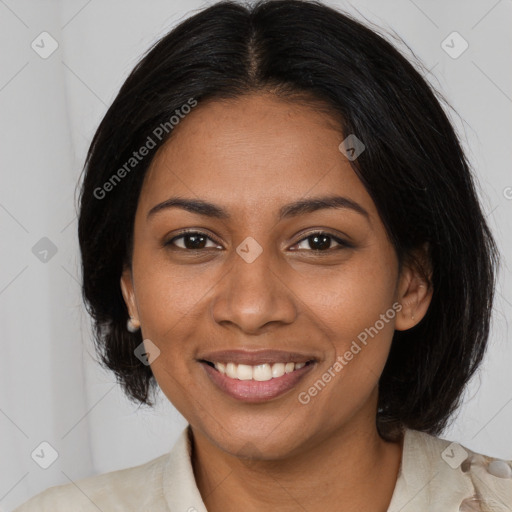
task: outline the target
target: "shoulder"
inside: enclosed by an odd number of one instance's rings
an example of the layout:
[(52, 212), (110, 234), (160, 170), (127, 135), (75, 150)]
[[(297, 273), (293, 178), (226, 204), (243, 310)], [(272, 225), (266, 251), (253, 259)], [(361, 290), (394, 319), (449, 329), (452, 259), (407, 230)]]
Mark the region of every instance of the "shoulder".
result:
[[(503, 512), (512, 510), (512, 460), (504, 460), (475, 452), (463, 445), (418, 431), (408, 430), (406, 436), (406, 440), (404, 445), (403, 470), (405, 479), (410, 483), (415, 482), (425, 502), (432, 505), (448, 507), (458, 505), (461, 510)], [(425, 486), (420, 491), (420, 485)]]
[(136, 466), (93, 476), (58, 486), (51, 487), (33, 497), (12, 512), (67, 512), (71, 510), (75, 512), (85, 512), (103, 510), (143, 511), (148, 510), (160, 511), (168, 508), (162, 508), (162, 476), (169, 454), (165, 454), (146, 463)]

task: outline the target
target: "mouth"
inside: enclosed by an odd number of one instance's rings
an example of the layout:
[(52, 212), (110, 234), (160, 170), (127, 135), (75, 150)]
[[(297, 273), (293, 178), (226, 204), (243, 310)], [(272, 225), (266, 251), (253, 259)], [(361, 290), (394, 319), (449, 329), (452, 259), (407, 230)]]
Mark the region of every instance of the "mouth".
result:
[(283, 375), (291, 373), (313, 363), (313, 360), (297, 363), (298, 362), (274, 363), (265, 363), (256, 365), (238, 364), (233, 362), (223, 363), (203, 360), (199, 362), (205, 363), (214, 368), (220, 373), (232, 379), (247, 381), (249, 380), (263, 382), (282, 377)]
[(198, 360), (209, 378), (216, 388), (233, 398), (246, 402), (256, 403), (272, 400), (292, 390), (313, 367), (317, 363), (317, 359), (311, 356), (278, 351), (260, 351), (256, 352), (234, 351), (226, 351), (209, 355)]

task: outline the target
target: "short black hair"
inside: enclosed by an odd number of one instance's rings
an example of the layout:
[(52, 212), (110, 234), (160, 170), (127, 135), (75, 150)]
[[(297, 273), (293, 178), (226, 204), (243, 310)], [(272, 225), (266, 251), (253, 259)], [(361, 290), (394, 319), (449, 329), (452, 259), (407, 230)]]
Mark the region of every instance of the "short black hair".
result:
[[(103, 364), (114, 372), (129, 398), (140, 404), (153, 405), (150, 396), (157, 386), (150, 367), (139, 362), (133, 351), (142, 341), (141, 332), (131, 333), (126, 328), (128, 313), (119, 287), (122, 270), (131, 264), (134, 218), (144, 177), (156, 151), (172, 136), (172, 116), (177, 120), (184, 105), (210, 100), (236, 98), (253, 92), (270, 92), (283, 99), (306, 102), (309, 97), (325, 106), (322, 110), (338, 120), (341, 135), (353, 134), (365, 144), (365, 151), (350, 163), (374, 201), (401, 263), (419, 246), (428, 246), (433, 296), (425, 318), (411, 330), (394, 332), (390, 353), (379, 382), (377, 424), (380, 435), (391, 440), (406, 427), (438, 435), (460, 403), (464, 388), (483, 358), (488, 340), (498, 258), (497, 248), (479, 203), (472, 171), (442, 104), (445, 100), (388, 40), (352, 17), (313, 0), (264, 0), (249, 6), (229, 1), (218, 2), (183, 21), (149, 49), (127, 78), (96, 131), (87, 154), (80, 197), (78, 233), (82, 259), (83, 297), (95, 324), (95, 343)], [(130, 161), (141, 146), (149, 147), (148, 137), (152, 137), (152, 156)]]

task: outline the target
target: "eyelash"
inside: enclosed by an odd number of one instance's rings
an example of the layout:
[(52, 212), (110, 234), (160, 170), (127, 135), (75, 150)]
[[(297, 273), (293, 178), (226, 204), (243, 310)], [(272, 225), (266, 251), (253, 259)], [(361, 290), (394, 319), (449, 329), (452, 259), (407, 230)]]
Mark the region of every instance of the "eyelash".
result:
[[(192, 235), (200, 235), (205, 237), (209, 240), (221, 245), (220, 242), (203, 232), (197, 231), (184, 231), (163, 244), (165, 247), (172, 246), (178, 250), (189, 252), (203, 251), (209, 249), (213, 249), (212, 247), (199, 249), (189, 249), (175, 246), (174, 242), (179, 239), (183, 239), (185, 236)], [(314, 231), (309, 233), (304, 237), (295, 243), (294, 246), (299, 244), (305, 241), (312, 236), (317, 235), (326, 236), (334, 241), (338, 244), (338, 249), (346, 248), (351, 248), (354, 246), (347, 242), (325, 231)], [(330, 248), (325, 250), (320, 250), (308, 249), (307, 252), (322, 253), (332, 252), (334, 250), (338, 250), (335, 248)], [(303, 248), (298, 250), (304, 250)]]

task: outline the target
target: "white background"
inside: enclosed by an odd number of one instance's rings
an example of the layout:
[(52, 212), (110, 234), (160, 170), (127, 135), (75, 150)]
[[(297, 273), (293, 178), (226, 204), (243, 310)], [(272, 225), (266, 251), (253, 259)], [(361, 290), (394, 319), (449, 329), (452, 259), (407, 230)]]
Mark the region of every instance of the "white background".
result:
[[(92, 135), (126, 77), (146, 48), (190, 13), (212, 2), (155, 0), (151, 1), (77, 0), (56, 1), (0, 0), (0, 234), (1, 238), (0, 287), (0, 510), (9, 510), (45, 488), (95, 474), (143, 463), (169, 450), (186, 422), (163, 397), (155, 410), (140, 409), (127, 400), (111, 376), (95, 364), (88, 319), (82, 305), (79, 283), (79, 261), (76, 232), (75, 188)], [(401, 36), (429, 71), (424, 76), (443, 93), (458, 114), (450, 112), (480, 182), (483, 205), (503, 256), (490, 349), (480, 372), (472, 382), (458, 416), (443, 436), (482, 453), (512, 460), (512, 345), (508, 327), (512, 312), (512, 285), (509, 268), (512, 254), (512, 178), (511, 166), (512, 124), (511, 30), (512, 4), (511, 0), (438, 0), (349, 1), (329, 2)], [(49, 32), (60, 46), (48, 59), (42, 59), (30, 46), (43, 30)], [(30, 456), (43, 440), (49, 442), (60, 455), (45, 471)], [(469, 43), (469, 48), (456, 60), (448, 55), (440, 44), (455, 30)], [(32, 252), (33, 246), (45, 236), (56, 246), (57, 253), (44, 264)]]

